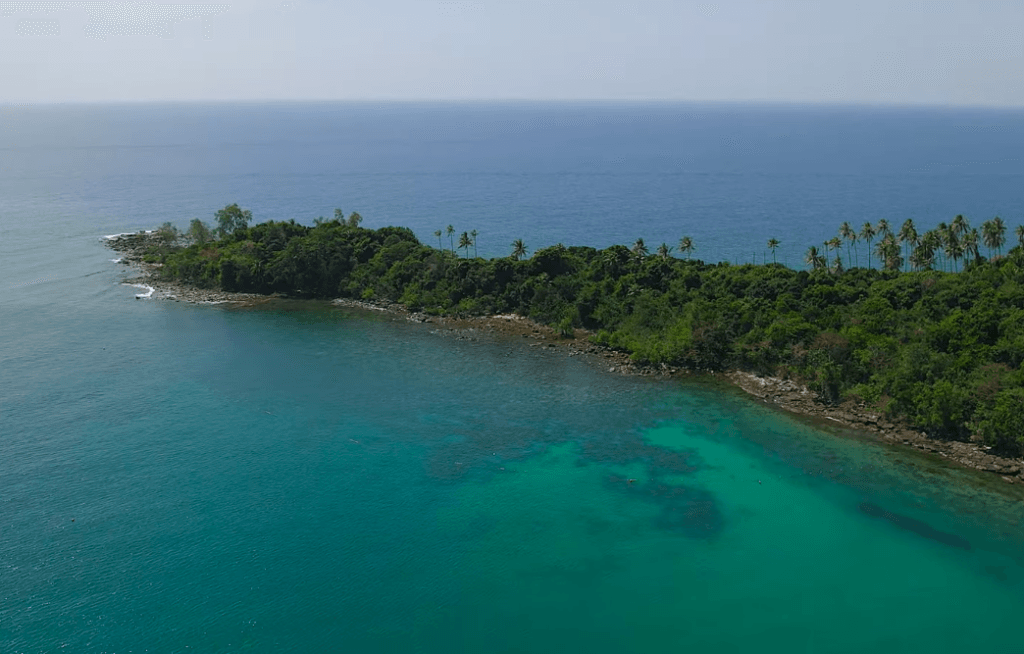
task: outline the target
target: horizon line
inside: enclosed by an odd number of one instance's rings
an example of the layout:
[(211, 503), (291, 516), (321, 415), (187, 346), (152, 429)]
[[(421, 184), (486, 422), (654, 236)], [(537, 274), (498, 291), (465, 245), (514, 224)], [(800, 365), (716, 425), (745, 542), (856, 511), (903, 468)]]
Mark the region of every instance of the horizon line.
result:
[(906, 109), (1024, 111), (1024, 105), (912, 102), (834, 101), (754, 99), (739, 100), (735, 99), (613, 98), (455, 98), (450, 99), (412, 98), (272, 98), (210, 99), (194, 98), (190, 99), (124, 99), (102, 100), (26, 101), (0, 101), (0, 108), (58, 106), (167, 105), (231, 105), (340, 104), (362, 105), (375, 104), (398, 105), (660, 105), (725, 106), (763, 106), (783, 108), (846, 108), (869, 109)]

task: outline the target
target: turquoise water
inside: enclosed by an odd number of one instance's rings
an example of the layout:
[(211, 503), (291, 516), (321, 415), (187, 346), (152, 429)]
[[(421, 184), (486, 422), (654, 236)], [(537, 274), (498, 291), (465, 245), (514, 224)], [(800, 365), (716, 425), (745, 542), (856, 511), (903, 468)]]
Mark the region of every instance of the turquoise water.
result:
[[(269, 198), (276, 185), (315, 193), (332, 169), (269, 172), (225, 145), (231, 173), (174, 174), (168, 146), (150, 150), (100, 138), (93, 129), (74, 147), (37, 141), (35, 148), (4, 146), (0, 221), (0, 652), (279, 652), (283, 651), (456, 652), (678, 651), (845, 652), (1017, 651), (1024, 598), (1024, 529), (1020, 487), (820, 424), (796, 421), (713, 381), (671, 382), (618, 376), (597, 363), (483, 333), (465, 341), (420, 325), (318, 303), (281, 301), (247, 309), (139, 300), (99, 237), (188, 214), (190, 188), (210, 210), (209, 191), (222, 182), (237, 191), (243, 178)], [(502, 189), (469, 174), (457, 203), (466, 214)], [(567, 243), (588, 226), (581, 220), (561, 222)], [(978, 188), (1002, 188), (1006, 180), (997, 173), (978, 181)], [(400, 171), (379, 182), (399, 189), (410, 178)], [(523, 186), (523, 203), (541, 203), (533, 183)], [(535, 184), (557, 188), (560, 174), (548, 171)], [(615, 238), (596, 222), (589, 227), (593, 240)]]
[[(4, 582), (0, 637), (4, 651), (319, 651), (344, 647), (366, 651), (607, 651), (667, 649), (855, 652), (871, 646), (908, 652), (985, 646), (1015, 648), (1024, 588), (1020, 494), (932, 459), (812, 428), (712, 384), (661, 382), (617, 376), (585, 361), (484, 335), (464, 342), (419, 326), (306, 302), (245, 310), (132, 300), (134, 291), (111, 281), (95, 302), (107, 310), (81, 308), (65, 327), (83, 338), (56, 344), (50, 329), (61, 309), (40, 307), (3, 365), (4, 430), (0, 552)], [(865, 500), (969, 540), (971, 551), (950, 547), (859, 511)]]

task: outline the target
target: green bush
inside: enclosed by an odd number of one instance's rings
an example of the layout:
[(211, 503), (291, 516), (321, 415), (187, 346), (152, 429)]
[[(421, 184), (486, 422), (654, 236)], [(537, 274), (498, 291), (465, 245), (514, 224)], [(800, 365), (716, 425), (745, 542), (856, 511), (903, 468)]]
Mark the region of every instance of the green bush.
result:
[(156, 239), (145, 260), (163, 264), (161, 275), (199, 286), (265, 293), (279, 292), (314, 297), (354, 297), (366, 300), (393, 300), (434, 315), (517, 312), (547, 324), (566, 337), (580, 326), (596, 331), (593, 342), (630, 353), (635, 361), (710, 369), (741, 367), (764, 373), (791, 375), (808, 384), (826, 401), (854, 400), (882, 410), (936, 436), (960, 439), (978, 435), (1007, 453), (1023, 451), (1024, 415), (1024, 252), (1016, 247), (1003, 259), (973, 263), (962, 273), (881, 271), (858, 268), (841, 273), (796, 271), (777, 265), (713, 265), (667, 257), (639, 257), (620, 244), (604, 249), (556, 246), (541, 249), (527, 260), (463, 258), (420, 243), (408, 228), (364, 229), (355, 220), (320, 221), (313, 229), (291, 221), (262, 223), (248, 228), (246, 214), (234, 206), (227, 212), (221, 241), (190, 228), (190, 247), (170, 238)]

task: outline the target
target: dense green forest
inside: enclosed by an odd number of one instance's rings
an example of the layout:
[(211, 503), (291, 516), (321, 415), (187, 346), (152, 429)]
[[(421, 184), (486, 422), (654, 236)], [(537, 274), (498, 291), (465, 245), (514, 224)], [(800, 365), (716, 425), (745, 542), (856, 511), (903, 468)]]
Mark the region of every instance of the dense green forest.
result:
[[(919, 237), (909, 223), (895, 234), (884, 221), (856, 230), (844, 223), (839, 236), (807, 251), (808, 270), (795, 270), (776, 264), (708, 264), (690, 257), (695, 243), (687, 236), (679, 243), (687, 258), (676, 258), (665, 243), (651, 255), (642, 241), (603, 249), (555, 245), (530, 254), (522, 240), (512, 244), (510, 257), (486, 260), (470, 255), (477, 234), (437, 230), (438, 248), (421, 243), (409, 228), (362, 229), (359, 214), (317, 220), (314, 226), (272, 221), (250, 227), (251, 214), (232, 205), (218, 212), (216, 230), (195, 219), (185, 234), (166, 224), (145, 257), (167, 278), (202, 287), (325, 298), (388, 299), (427, 313), (472, 315), (514, 312), (551, 325), (568, 335), (577, 326), (593, 331), (595, 342), (630, 353), (638, 362), (674, 364), (703, 370), (740, 369), (799, 380), (816, 390), (825, 402), (861, 402), (937, 438), (980, 438), (1004, 455), (1021, 455), (1024, 445), (1024, 246), (1003, 252), (1005, 225), (986, 221), (981, 236), (961, 217)], [(858, 239), (867, 242), (867, 252), (857, 250)], [(869, 268), (855, 264), (867, 253)], [(989, 258), (980, 253), (981, 242), (989, 249)], [(844, 240), (848, 266), (842, 265)]]

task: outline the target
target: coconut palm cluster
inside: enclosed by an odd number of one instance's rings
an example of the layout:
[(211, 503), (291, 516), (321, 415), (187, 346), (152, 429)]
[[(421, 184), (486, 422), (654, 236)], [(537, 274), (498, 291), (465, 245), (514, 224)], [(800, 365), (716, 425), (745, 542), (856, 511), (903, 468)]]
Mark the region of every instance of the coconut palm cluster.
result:
[[(842, 272), (845, 267), (860, 267), (858, 243), (866, 244), (867, 265), (870, 269), (876, 264), (884, 270), (927, 270), (938, 269), (953, 272), (959, 271), (961, 260), (965, 265), (982, 260), (981, 247), (986, 247), (989, 260), (1003, 255), (1007, 229), (1005, 222), (998, 216), (982, 223), (980, 231), (972, 226), (963, 215), (956, 215), (950, 223), (941, 222), (935, 228), (921, 233), (912, 219), (905, 220), (897, 232), (885, 218), (876, 223), (864, 222), (859, 231), (848, 222), (842, 222), (837, 236), (823, 242), (822, 250), (812, 245), (805, 253), (804, 262), (814, 270), (822, 269), (837, 273)], [(1020, 244), (1024, 246), (1024, 225), (1016, 227), (1016, 235)], [(772, 238), (767, 244), (773, 251), (780, 243)], [(841, 256), (845, 245), (846, 266)]]

